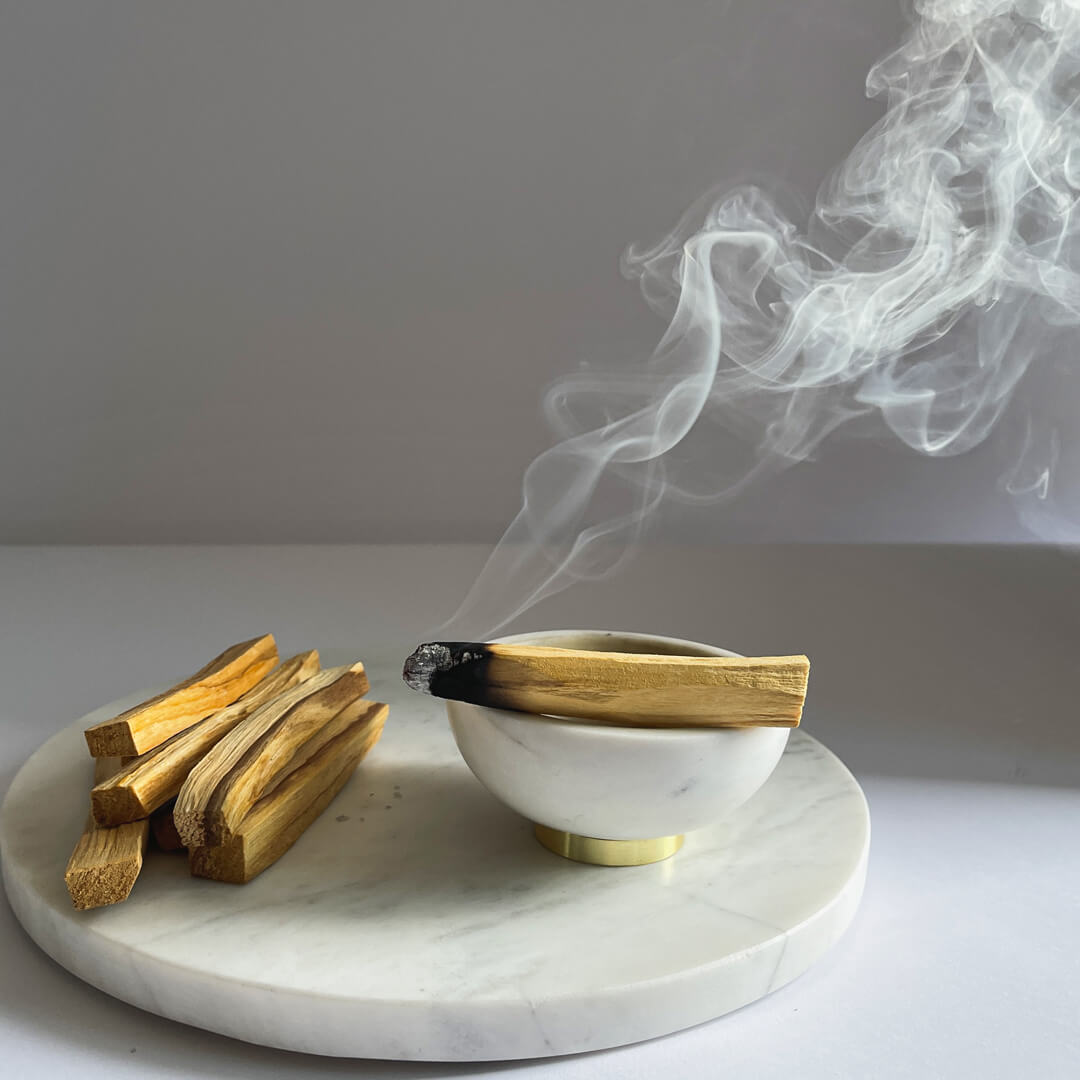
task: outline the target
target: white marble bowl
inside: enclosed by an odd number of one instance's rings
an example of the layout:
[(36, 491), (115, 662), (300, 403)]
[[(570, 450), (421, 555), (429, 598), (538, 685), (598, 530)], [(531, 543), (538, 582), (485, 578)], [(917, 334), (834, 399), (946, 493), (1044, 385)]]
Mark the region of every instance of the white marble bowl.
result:
[[(681, 839), (681, 834), (722, 821), (761, 787), (776, 767), (788, 741), (789, 728), (669, 729), (599, 725), (448, 701), (447, 708), (454, 738), (469, 768), (493, 795), (540, 826), (576, 837), (620, 841), (642, 841), (653, 838)], [(665, 654), (735, 656), (727, 650), (691, 641), (651, 635), (608, 631), (563, 630), (510, 636), (501, 641), (573, 648)]]

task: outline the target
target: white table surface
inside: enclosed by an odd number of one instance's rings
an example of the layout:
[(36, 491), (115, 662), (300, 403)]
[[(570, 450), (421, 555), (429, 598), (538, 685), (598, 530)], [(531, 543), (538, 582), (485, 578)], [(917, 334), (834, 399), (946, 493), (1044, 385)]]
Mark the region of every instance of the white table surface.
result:
[[(578, 588), (533, 610), (515, 628), (574, 625), (646, 630), (711, 641), (748, 653), (807, 651), (814, 662), (805, 723), (854, 769), (870, 799), (874, 830), (867, 893), (854, 927), (829, 957), (793, 985), (734, 1015), (654, 1042), (570, 1058), (469, 1066), (323, 1059), (253, 1047), (179, 1025), (119, 1003), (75, 979), (38, 951), (0, 904), (0, 1075), (7, 1077), (429, 1077), (497, 1074), (582, 1079), (717, 1076), (773, 1079), (1080, 1076), (1080, 713), (1076, 690), (1080, 649), (1080, 558), (1053, 549), (869, 547), (748, 547), (651, 553), (615, 582)], [(480, 548), (0, 548), (0, 791), (39, 742), (83, 712), (145, 684), (168, 683), (227, 642), (270, 629), (290, 652), (318, 641), (380, 653), (400, 642), (403, 654), (448, 614), (483, 560)]]

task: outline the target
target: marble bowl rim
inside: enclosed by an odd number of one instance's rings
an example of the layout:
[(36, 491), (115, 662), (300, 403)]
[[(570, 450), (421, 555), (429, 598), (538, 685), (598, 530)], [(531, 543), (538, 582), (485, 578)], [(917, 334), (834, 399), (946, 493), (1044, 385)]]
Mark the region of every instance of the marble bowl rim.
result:
[[(736, 733), (745, 736), (747, 732), (776, 730), (772, 728), (708, 728), (653, 726), (627, 726), (589, 723), (577, 720), (446, 700), (448, 713), (466, 716), (471, 709), (480, 715), (526, 726), (542, 726), (557, 729), (571, 739), (599, 738), (613, 742), (637, 743), (646, 742), (655, 745), (658, 739), (686, 742), (707, 742)], [(682, 646), (691, 649), (686, 655), (711, 655), (737, 657), (744, 655), (725, 648), (694, 640), (636, 631), (561, 628), (518, 633), (494, 638), (497, 643), (525, 643), (539, 636), (556, 635), (580, 635), (601, 638), (615, 636), (640, 642), (653, 642), (670, 646)]]

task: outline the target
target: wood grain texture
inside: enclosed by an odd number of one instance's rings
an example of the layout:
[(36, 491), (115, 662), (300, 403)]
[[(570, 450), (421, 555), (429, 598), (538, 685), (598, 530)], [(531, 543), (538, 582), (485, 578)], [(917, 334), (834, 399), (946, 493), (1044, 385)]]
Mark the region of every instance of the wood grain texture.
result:
[(291, 657), (265, 676), (251, 689), (236, 701), (177, 734), (133, 761), (103, 783), (96, 785), (91, 794), (91, 806), (95, 821), (100, 825), (115, 825), (149, 816), (154, 810), (176, 797), (190, 772), (216, 744), (259, 708), (317, 673), (320, 665), (317, 651), (311, 650)]
[(163, 693), (87, 730), (85, 736), (90, 752), (94, 757), (140, 755), (219, 709), (232, 703), (258, 683), (278, 662), (277, 646), (271, 634), (233, 645), (189, 678)]
[(194, 875), (237, 884), (249, 882), (283, 855), (330, 803), (353, 774), (356, 766), (377, 742), (382, 732), (389, 710), (387, 705), (369, 701), (356, 701), (346, 708), (351, 718), (344, 728), (327, 737), (333, 726), (328, 725), (310, 742), (311, 753), (250, 808), (223, 845), (192, 848), (189, 854), (190, 870)]
[(798, 726), (807, 690), (809, 660), (803, 655), (747, 658), (639, 654), (491, 643), (439, 642), (421, 646), (407, 661), (404, 676), (409, 685), (437, 696), (487, 706), (617, 725), (721, 727), (740, 726)]
[[(83, 832), (76, 844), (65, 870), (65, 882), (75, 909), (84, 910), (119, 903), (128, 897), (141, 870), (149, 832), (149, 822), (145, 820), (115, 827), (99, 828), (90, 816)], [(95, 779), (103, 779), (120, 766), (119, 758), (98, 758), (95, 762)]]
[(219, 742), (191, 772), (178, 795), (174, 816), (179, 833), (189, 848), (222, 844), (259, 798), (296, 763), (304, 761), (311, 751), (305, 744), (328, 725), (344, 725), (348, 716), (346, 710), (366, 693), (370, 686), (362, 664), (357, 664), (324, 670), (256, 711)]

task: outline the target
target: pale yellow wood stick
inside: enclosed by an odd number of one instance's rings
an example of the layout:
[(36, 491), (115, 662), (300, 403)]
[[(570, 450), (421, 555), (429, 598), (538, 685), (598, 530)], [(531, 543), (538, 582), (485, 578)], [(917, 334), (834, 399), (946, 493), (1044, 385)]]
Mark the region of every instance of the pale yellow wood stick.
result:
[(256, 711), (215, 746), (191, 772), (178, 795), (174, 817), (179, 833), (189, 848), (224, 843), (232, 829), (275, 780), (280, 779), (294, 759), (303, 760), (303, 745), (328, 724), (345, 722), (341, 714), (368, 691), (369, 683), (361, 663), (324, 670)]
[(236, 826), (229, 840), (222, 846), (194, 848), (188, 854), (193, 875), (240, 884), (251, 880), (278, 859), (325, 809), (352, 775), (357, 764), (380, 738), (389, 709), (385, 704), (359, 700), (350, 706), (351, 722), (331, 738), (325, 740), (330, 724), (310, 744), (311, 754), (253, 806)]
[(238, 700), (200, 721), (134, 760), (119, 772), (94, 788), (91, 794), (91, 805), (95, 820), (99, 825), (115, 825), (149, 816), (157, 808), (175, 797), (191, 771), (217, 743), (260, 707), (315, 674), (319, 669), (318, 651), (311, 650), (285, 660)]
[[(144, 820), (115, 827), (102, 828), (95, 825), (91, 815), (65, 869), (65, 882), (75, 908), (82, 910), (118, 903), (128, 898), (141, 869), (149, 831), (149, 822)], [(120, 766), (119, 758), (98, 758), (95, 762), (95, 779), (105, 777)]]
[(271, 634), (232, 646), (187, 680), (110, 720), (104, 721), (86, 730), (85, 737), (91, 754), (96, 757), (140, 755), (217, 710), (233, 702), (262, 679), (278, 662), (277, 646)]

